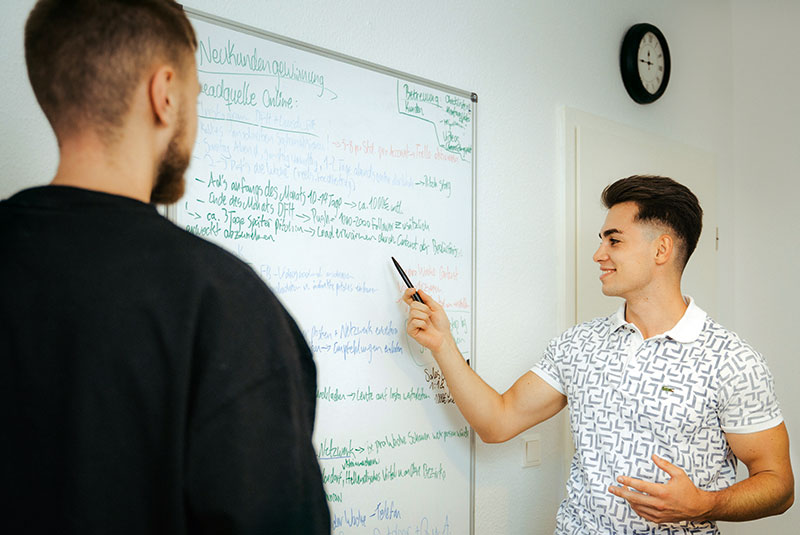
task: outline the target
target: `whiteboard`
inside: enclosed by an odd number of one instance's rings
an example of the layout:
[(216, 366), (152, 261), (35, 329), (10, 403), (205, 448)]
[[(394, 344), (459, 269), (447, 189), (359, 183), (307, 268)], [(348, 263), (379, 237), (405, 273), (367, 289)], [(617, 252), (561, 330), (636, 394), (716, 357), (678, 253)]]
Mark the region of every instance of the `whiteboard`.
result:
[(389, 257), (396, 257), (414, 283), (445, 305), (460, 349), (468, 360), (474, 343), (474, 152), (476, 99), (474, 95), (189, 10), (198, 38), (197, 64), (202, 90), (198, 103), (198, 133), (183, 199), (167, 212), (178, 225), (235, 253), (262, 277), (296, 319), (313, 351), (318, 373), (317, 415), (314, 439), (336, 534), (386, 533), (457, 534), (472, 533), (474, 438), (455, 406), (432, 356), (405, 334), (406, 305), (398, 300), (404, 286)]

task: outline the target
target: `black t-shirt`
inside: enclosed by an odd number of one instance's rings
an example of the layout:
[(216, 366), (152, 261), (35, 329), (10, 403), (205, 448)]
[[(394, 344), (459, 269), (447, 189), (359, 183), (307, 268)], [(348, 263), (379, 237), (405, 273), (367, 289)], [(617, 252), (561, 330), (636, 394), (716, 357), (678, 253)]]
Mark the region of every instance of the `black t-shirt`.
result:
[(149, 205), (132, 199), (74, 188), (51, 186), (26, 190), (0, 203), (0, 514), (0, 533), (156, 534), (209, 533), (330, 533), (329, 513), (311, 437), (315, 410), (316, 372), (309, 348), (289, 314), (250, 268), (227, 252), (174, 226)]

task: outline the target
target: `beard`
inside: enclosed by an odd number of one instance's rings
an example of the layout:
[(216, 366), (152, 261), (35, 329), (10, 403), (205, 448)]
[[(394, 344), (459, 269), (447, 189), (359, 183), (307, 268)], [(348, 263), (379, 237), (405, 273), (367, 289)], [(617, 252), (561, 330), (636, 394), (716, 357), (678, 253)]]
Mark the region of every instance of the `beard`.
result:
[(162, 159), (158, 166), (154, 185), (151, 192), (151, 203), (160, 204), (172, 204), (176, 202), (183, 196), (185, 189), (185, 183), (184, 174), (190, 163), (192, 147), (186, 147), (185, 132), (185, 118), (181, 115), (176, 131), (170, 141)]

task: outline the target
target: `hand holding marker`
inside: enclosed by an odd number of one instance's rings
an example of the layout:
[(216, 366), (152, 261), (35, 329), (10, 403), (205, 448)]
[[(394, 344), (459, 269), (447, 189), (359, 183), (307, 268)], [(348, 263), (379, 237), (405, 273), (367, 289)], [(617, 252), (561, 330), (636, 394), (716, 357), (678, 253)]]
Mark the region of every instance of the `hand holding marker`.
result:
[[(391, 257), (394, 264), (408, 288), (412, 288), (414, 287), (402, 268), (399, 264), (394, 257)], [(411, 297), (414, 300), (418, 302), (423, 303), (422, 299), (416, 291)], [(467, 365), (471, 367), (470, 363), (470, 359), (466, 358), (465, 361)]]
[[(414, 287), (404, 271), (394, 257), (391, 257), (393, 262), (401, 277), (409, 289)], [(416, 301), (422, 303), (422, 300), (416, 291), (411, 297)]]

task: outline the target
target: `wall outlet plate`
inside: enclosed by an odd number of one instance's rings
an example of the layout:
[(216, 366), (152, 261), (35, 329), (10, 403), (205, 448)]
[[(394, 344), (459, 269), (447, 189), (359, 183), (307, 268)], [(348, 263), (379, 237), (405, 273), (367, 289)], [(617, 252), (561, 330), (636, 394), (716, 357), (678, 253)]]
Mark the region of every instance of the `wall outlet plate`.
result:
[(523, 448), (523, 454), (522, 467), (530, 467), (539, 466), (541, 463), (541, 442), (539, 434), (528, 434), (522, 436)]

